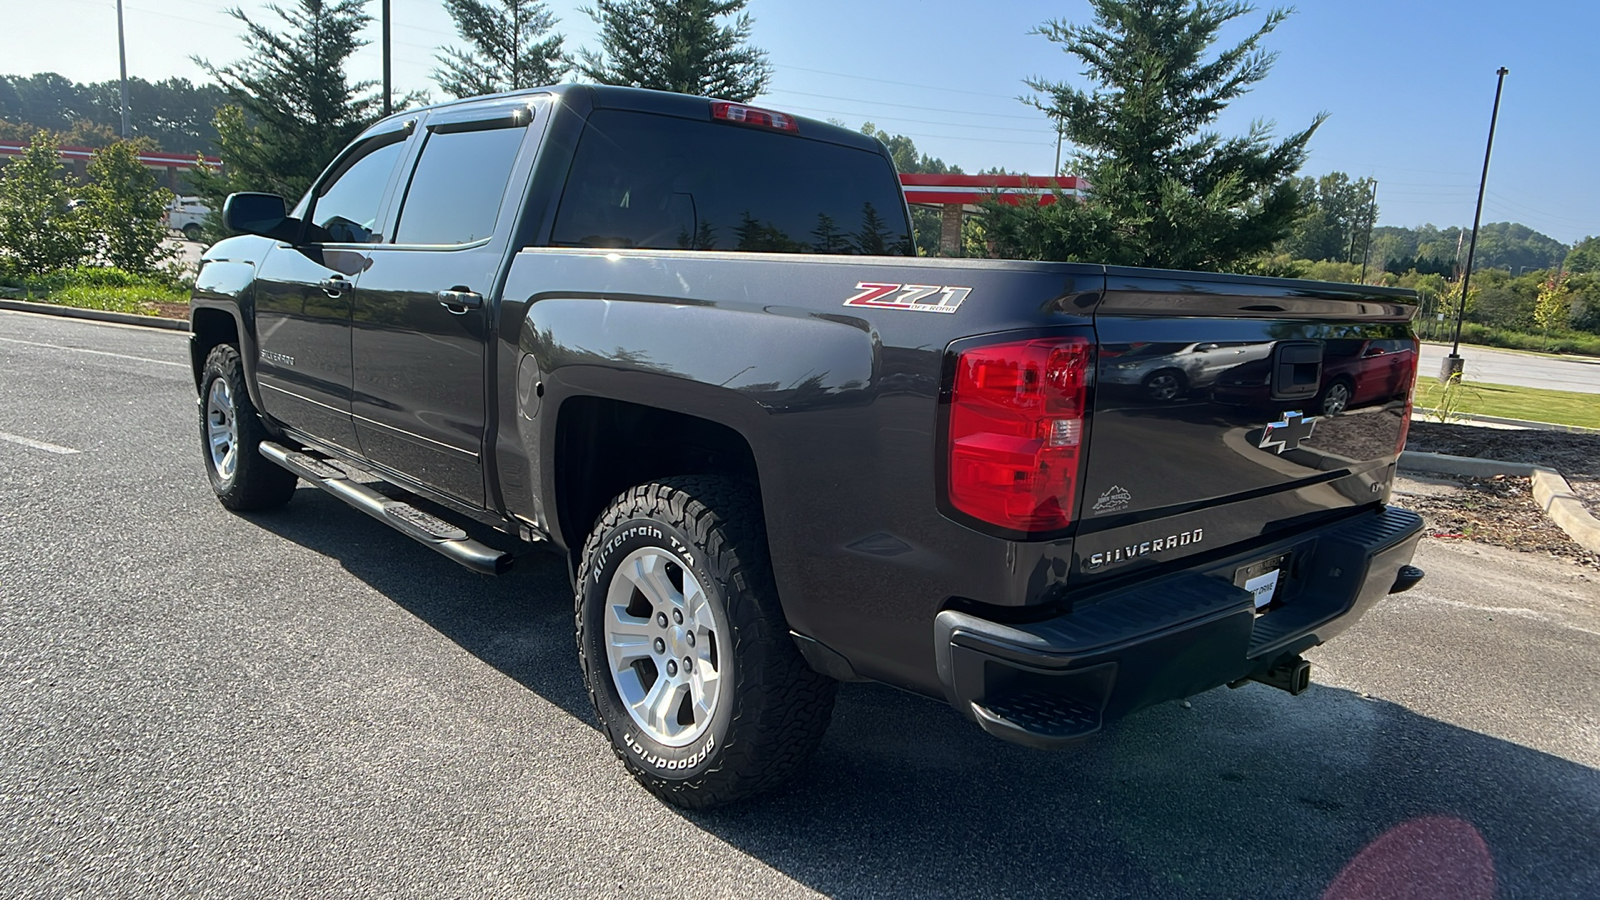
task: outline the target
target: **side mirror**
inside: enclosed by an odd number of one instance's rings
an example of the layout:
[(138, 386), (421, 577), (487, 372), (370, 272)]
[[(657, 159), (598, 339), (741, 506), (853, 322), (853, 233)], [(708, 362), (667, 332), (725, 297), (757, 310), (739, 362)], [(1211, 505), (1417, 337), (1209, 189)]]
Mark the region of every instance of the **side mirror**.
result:
[(298, 235), (298, 221), (288, 217), (284, 198), (274, 194), (245, 192), (230, 194), (223, 205), (223, 225), (232, 231), (259, 235), (283, 241), (293, 241)]

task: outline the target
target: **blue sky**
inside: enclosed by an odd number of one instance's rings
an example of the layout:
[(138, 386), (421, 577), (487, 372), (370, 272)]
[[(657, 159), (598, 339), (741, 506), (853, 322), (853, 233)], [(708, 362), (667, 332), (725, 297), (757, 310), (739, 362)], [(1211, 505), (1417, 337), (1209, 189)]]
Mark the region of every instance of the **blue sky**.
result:
[[(1470, 224), (1498, 66), (1509, 66), (1484, 221), (1519, 221), (1566, 242), (1600, 232), (1599, 117), (1594, 113), (1600, 70), (1593, 61), (1600, 9), (1596, 0), (1526, 0), (1513, 4), (1483, 0), (1308, 0), (1267, 42), (1281, 54), (1273, 75), (1228, 110), (1218, 127), (1225, 133), (1241, 131), (1255, 118), (1276, 121), (1280, 134), (1305, 126), (1319, 110), (1332, 115), (1313, 140), (1306, 175), (1340, 171), (1379, 178), (1380, 225)], [(1027, 30), (1049, 18), (1088, 22), (1089, 6), (1082, 0), (1060, 2), (917, 0), (892, 4), (859, 0), (751, 0), (755, 43), (769, 51), (776, 75), (761, 103), (804, 115), (877, 125), (913, 137), (920, 149), (973, 171), (993, 165), (1045, 175), (1054, 165), (1054, 134), (1044, 117), (1017, 101), (1024, 76), (1077, 80), (1076, 62)], [(0, 70), (20, 74), (52, 70), (82, 82), (116, 77), (115, 4), (109, 0), (0, 0), (0, 15), (10, 35)], [(155, 79), (176, 75), (199, 78), (191, 53), (224, 63), (242, 56), (237, 25), (215, 0), (126, 0), (130, 74)], [(430, 89), (434, 49), (456, 37), (438, 0), (393, 0), (397, 89)], [(596, 30), (577, 0), (552, 0), (569, 48), (593, 45)], [(381, 63), (374, 43), (355, 59), (355, 76), (377, 78)], [(240, 0), (247, 12), (260, 10), (259, 0)]]

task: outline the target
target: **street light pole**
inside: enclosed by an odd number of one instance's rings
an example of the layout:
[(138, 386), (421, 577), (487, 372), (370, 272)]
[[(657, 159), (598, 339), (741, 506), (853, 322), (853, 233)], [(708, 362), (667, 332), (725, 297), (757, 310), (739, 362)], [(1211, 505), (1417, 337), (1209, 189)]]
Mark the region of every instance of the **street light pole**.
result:
[(391, 39), (390, 0), (382, 0), (381, 9), (382, 87), (383, 98), (382, 103), (382, 110), (384, 117), (392, 114), (391, 57)]
[(117, 19), (120, 71), (121, 136), (125, 141), (131, 137), (130, 118), (128, 99), (127, 71), (123, 12), (123, 5), (122, 0), (117, 0)]
[(1497, 70), (1497, 87), (1492, 112), (1471, 237), (1469, 244), (1466, 266), (1462, 277), (1461, 290), (1454, 329), (1452, 351), (1443, 362), (1440, 375), (1441, 382), (1446, 383), (1453, 377), (1459, 376), (1463, 370), (1463, 361), (1459, 354), (1460, 336), (1464, 311), (1469, 295), (1469, 288), (1484, 197), (1504, 79), (1509, 72), (1505, 66)]

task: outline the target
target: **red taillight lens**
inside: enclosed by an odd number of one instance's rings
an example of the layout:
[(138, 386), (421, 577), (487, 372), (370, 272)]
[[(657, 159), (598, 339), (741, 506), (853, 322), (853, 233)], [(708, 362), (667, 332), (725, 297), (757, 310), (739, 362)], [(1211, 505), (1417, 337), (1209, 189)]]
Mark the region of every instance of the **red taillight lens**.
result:
[(722, 101), (714, 101), (711, 105), (713, 119), (739, 124), (770, 128), (798, 134), (798, 123), (794, 117), (784, 113)]
[(1004, 343), (963, 350), (958, 357), (949, 415), (949, 500), (953, 507), (984, 522), (1025, 533), (1063, 529), (1072, 522), (1083, 434), (1091, 343), (1085, 336)]
[(1406, 397), (1403, 416), (1395, 448), (1396, 455), (1400, 454), (1404, 449), (1407, 442), (1414, 406), (1414, 398), (1420, 361), (1420, 343), (1418, 339), (1412, 338), (1412, 354), (1409, 365), (1410, 369), (1409, 374), (1405, 379), (1406, 387)]

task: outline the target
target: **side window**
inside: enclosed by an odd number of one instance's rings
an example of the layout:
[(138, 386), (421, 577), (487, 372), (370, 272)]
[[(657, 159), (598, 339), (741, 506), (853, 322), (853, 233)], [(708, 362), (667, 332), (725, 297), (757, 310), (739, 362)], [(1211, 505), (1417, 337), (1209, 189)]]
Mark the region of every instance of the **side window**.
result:
[(466, 130), (430, 131), (405, 196), (396, 230), (397, 244), (460, 245), (490, 237), (494, 232), (503, 196), (527, 128), (521, 126)]
[(320, 187), (313, 206), (312, 223), (319, 230), (312, 233), (313, 241), (340, 243), (377, 243), (383, 237), (373, 233), (385, 188), (405, 146), (403, 138), (379, 138), (347, 159), (342, 168), (331, 180)]

